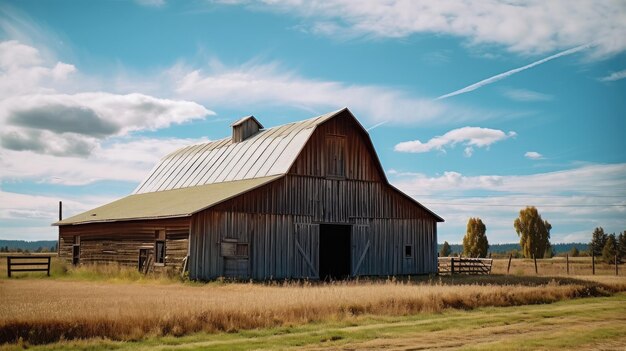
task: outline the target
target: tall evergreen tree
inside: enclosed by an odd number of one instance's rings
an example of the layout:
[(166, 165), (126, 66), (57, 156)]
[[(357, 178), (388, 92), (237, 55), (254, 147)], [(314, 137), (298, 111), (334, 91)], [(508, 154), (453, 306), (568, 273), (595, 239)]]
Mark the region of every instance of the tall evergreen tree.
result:
[(446, 241), (444, 241), (440, 253), (440, 257), (449, 257), (451, 253), (451, 249), (449, 243)]
[(616, 248), (620, 262), (626, 261), (626, 231), (622, 231), (617, 238)]
[(514, 220), (514, 227), (520, 239), (520, 244), (524, 257), (530, 258), (534, 257), (539, 258), (544, 257), (547, 248), (549, 247), (550, 231), (552, 227), (548, 221), (543, 219), (534, 206), (530, 206), (520, 210), (518, 218)]
[(463, 254), (470, 257), (486, 257), (489, 246), (486, 234), (486, 227), (480, 218), (470, 218), (468, 221), (466, 234), (463, 239)]
[(596, 256), (601, 256), (608, 237), (603, 228), (601, 227), (596, 227), (592, 234), (592, 239), (589, 245), (590, 254), (592, 253)]
[(602, 256), (604, 261), (608, 263), (613, 263), (615, 262), (616, 250), (616, 241), (615, 234), (612, 234), (607, 236), (607, 241), (606, 239), (605, 245), (602, 251)]

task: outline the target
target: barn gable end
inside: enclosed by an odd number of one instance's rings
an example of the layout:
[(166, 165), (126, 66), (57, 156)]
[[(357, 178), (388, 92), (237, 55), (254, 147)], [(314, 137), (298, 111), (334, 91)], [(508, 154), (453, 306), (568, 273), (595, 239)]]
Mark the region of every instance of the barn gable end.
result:
[[(333, 226), (349, 231), (349, 247), (343, 254), (349, 256), (349, 275), (398, 275), (431, 273), (436, 271), (436, 224), (441, 218), (388, 184), (368, 135), (349, 111), (345, 110), (321, 124), (314, 131), (284, 177), (198, 213), (192, 219), (192, 249), (190, 259), (192, 276), (202, 279), (210, 279), (223, 275), (259, 279), (282, 278), (321, 278), (324, 260), (324, 231)], [(221, 244), (225, 239), (248, 247), (248, 255), (235, 257), (223, 254)], [(408, 248), (412, 251), (409, 255), (404, 251)]]

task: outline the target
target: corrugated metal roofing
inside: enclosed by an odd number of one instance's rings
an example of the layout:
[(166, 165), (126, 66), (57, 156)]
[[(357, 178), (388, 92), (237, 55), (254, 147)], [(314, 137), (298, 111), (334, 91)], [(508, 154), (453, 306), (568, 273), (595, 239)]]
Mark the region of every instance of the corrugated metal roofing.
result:
[(185, 217), (263, 185), (281, 177), (280, 175), (267, 177), (210, 184), (201, 186), (140, 194), (134, 194), (97, 208), (55, 223), (53, 225), (62, 225), (129, 220)]
[(211, 142), (194, 145), (182, 148), (164, 157), (148, 176), (135, 190), (132, 194), (141, 194), (238, 180), (249, 179), (285, 174), (314, 131), (316, 126), (335, 116), (346, 108), (306, 120), (287, 124), (262, 130), (242, 142), (233, 144), (230, 137)]

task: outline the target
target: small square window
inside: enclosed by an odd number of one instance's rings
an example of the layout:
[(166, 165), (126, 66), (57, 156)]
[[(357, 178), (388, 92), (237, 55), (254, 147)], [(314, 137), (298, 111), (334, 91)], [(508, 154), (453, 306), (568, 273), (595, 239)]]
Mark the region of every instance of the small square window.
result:
[(165, 262), (165, 241), (159, 240), (157, 240), (155, 246), (155, 263), (162, 264), (166, 263)]
[(405, 245), (404, 254), (405, 252), (405, 258), (409, 258), (413, 257), (412, 246), (413, 245)]
[(245, 257), (248, 257), (248, 244), (246, 243), (237, 243), (235, 256)]

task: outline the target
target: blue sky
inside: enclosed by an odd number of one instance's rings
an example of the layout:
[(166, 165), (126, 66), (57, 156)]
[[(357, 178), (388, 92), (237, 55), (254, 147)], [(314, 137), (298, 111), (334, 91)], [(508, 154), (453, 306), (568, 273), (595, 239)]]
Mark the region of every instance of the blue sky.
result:
[(56, 239), (56, 228), (48, 226), (55, 219), (57, 202), (63, 199), (67, 216), (128, 195), (162, 156), (182, 145), (228, 136), (231, 121), (253, 113), (267, 127), (307, 118), (347, 106), (368, 129), (390, 181), (446, 219), (439, 229), (439, 241), (461, 242), (469, 216), (482, 217), (491, 243), (517, 242), (513, 221), (522, 207), (533, 204), (553, 226), (552, 241), (588, 241), (594, 227), (601, 226), (610, 233), (626, 230), (626, 121), (626, 6), (625, 2), (541, 1), (467, 1), (266, 1), (35, 1), (25, 0), (0, 3), (0, 239)]

